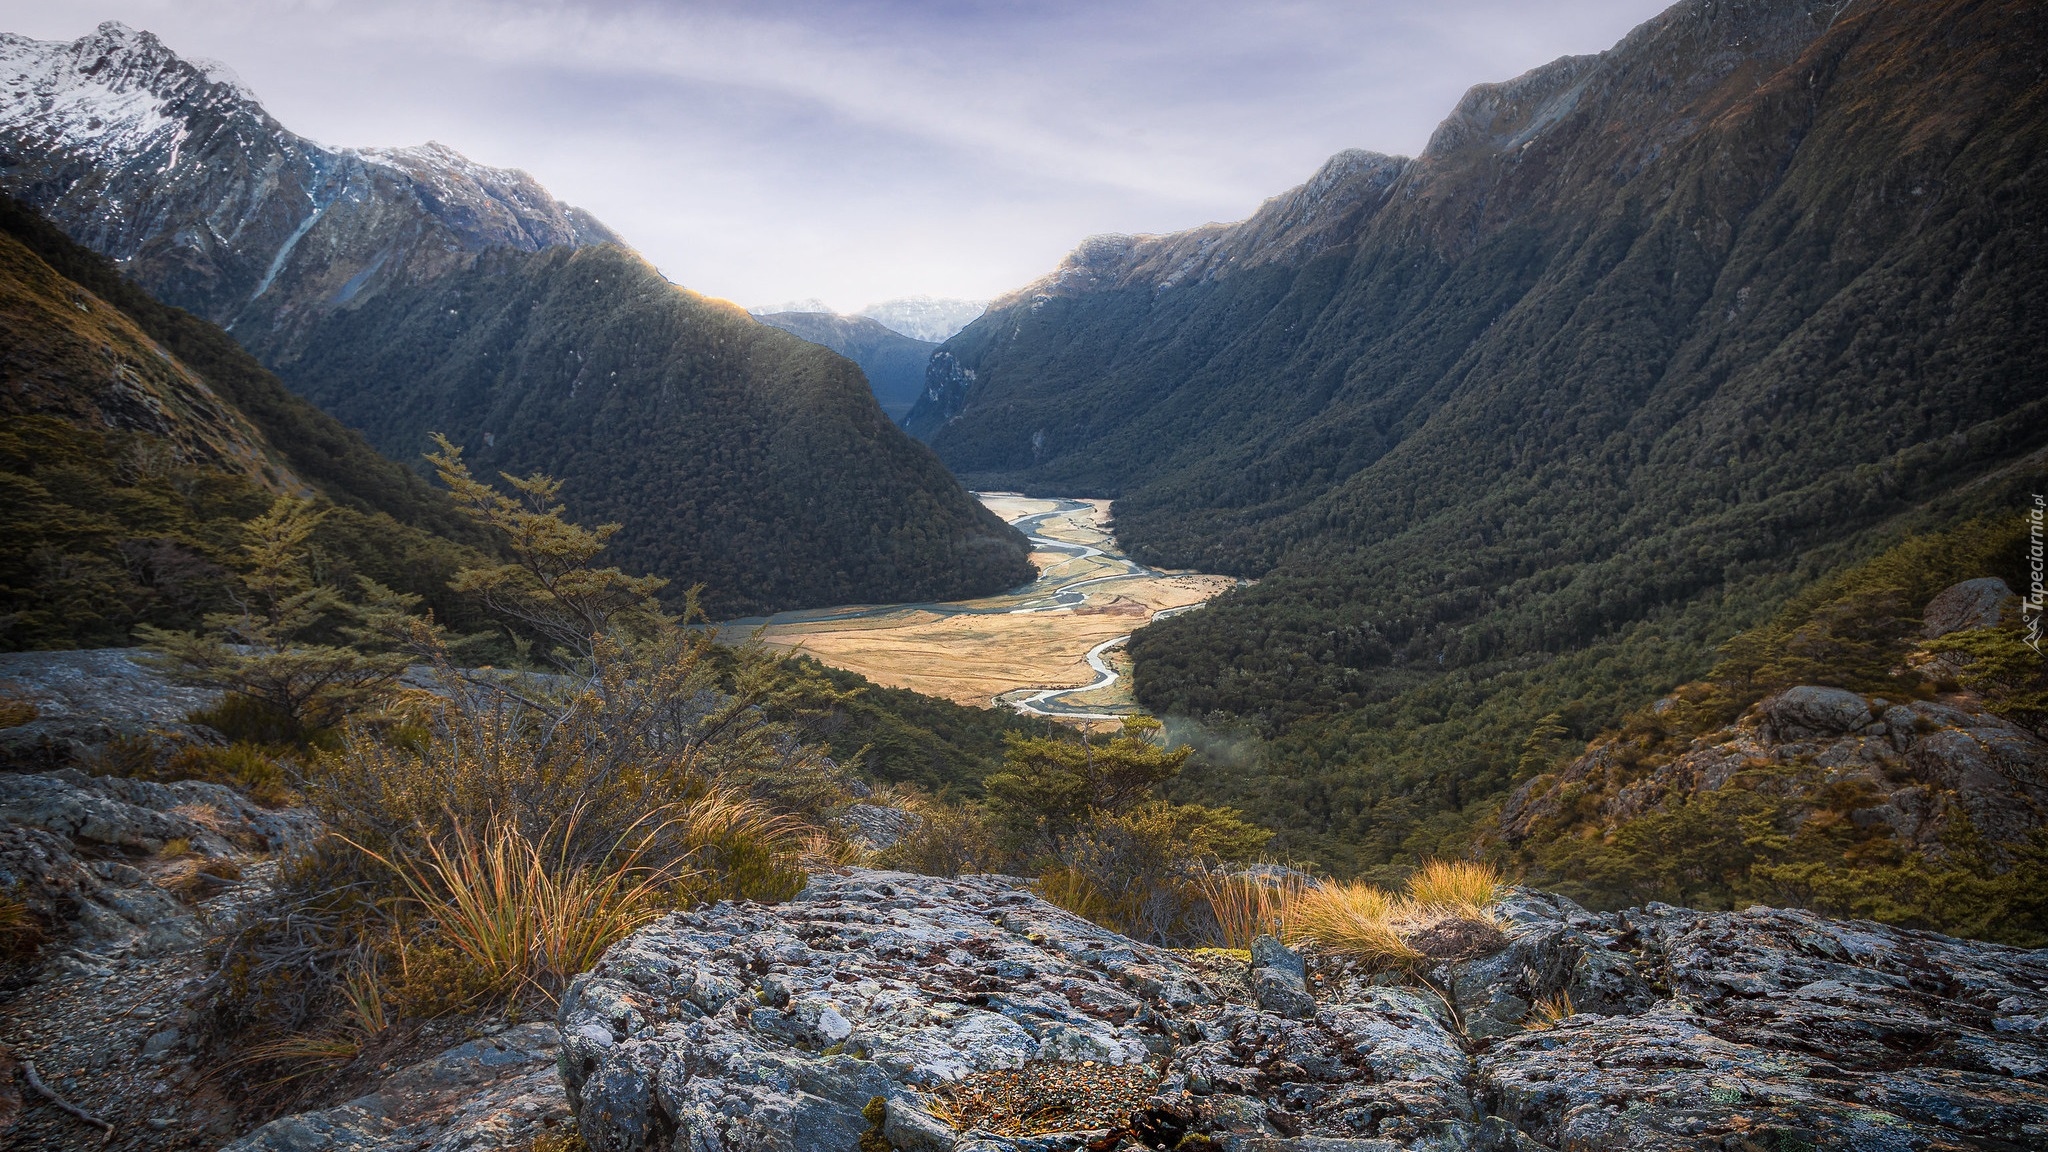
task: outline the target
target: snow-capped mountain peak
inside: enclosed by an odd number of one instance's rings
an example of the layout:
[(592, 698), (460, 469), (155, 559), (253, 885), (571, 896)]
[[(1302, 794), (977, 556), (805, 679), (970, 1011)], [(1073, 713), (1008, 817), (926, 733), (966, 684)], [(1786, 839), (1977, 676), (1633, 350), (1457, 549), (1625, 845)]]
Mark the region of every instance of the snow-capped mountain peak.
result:
[(443, 144), (384, 149), (334, 149), (293, 133), (274, 121), (232, 69), (215, 61), (182, 59), (152, 34), (110, 21), (68, 44), (0, 33), (0, 189), (24, 198), (79, 241), (124, 263), (146, 285), (231, 328), (252, 319), (267, 324), (348, 304), (395, 277), (468, 259), (493, 248), (531, 250), (618, 241), (601, 223), (554, 198), (527, 173), (478, 164)]

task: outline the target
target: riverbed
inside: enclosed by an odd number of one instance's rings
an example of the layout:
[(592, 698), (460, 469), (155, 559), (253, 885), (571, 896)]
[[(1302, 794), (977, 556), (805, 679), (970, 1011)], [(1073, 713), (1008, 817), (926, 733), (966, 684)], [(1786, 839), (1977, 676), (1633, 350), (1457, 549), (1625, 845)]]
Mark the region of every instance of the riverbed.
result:
[(901, 687), (975, 706), (1005, 707), (1089, 726), (1107, 725), (1136, 710), (1122, 647), (1132, 631), (1155, 619), (1194, 609), (1239, 581), (1220, 575), (1150, 569), (1126, 557), (1114, 543), (1106, 500), (1025, 497), (1009, 493), (976, 493), (985, 505), (1027, 534), (1038, 578), (1003, 595), (963, 601), (886, 605), (860, 605), (791, 612), (723, 623), (720, 636), (730, 642), (752, 636), (773, 651), (805, 653), (828, 665), (855, 671), (882, 685)]

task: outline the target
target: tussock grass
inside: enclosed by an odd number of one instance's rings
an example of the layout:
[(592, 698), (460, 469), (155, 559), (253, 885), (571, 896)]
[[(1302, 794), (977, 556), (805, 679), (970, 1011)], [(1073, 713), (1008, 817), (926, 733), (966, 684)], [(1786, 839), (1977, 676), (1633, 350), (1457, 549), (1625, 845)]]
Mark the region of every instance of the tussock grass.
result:
[(1226, 949), (1247, 950), (1258, 936), (1269, 935), (1282, 938), (1286, 937), (1288, 913), (1311, 887), (1305, 878), (1295, 875), (1270, 878), (1244, 873), (1211, 872), (1201, 877), (1197, 885), (1207, 902), (1216, 922), (1215, 944)]
[(1560, 991), (1556, 995), (1537, 999), (1523, 1022), (1524, 1027), (1533, 1030), (1549, 1029), (1577, 1012), (1568, 991)]
[(409, 895), (408, 915), (431, 927), (415, 941), (403, 934), (394, 937), (401, 969), (411, 969), (414, 954), (440, 946), (452, 950), (471, 971), (458, 985), (505, 996), (535, 989), (550, 1000), (573, 976), (592, 967), (608, 947), (672, 908), (705, 898), (764, 891), (784, 899), (802, 885), (801, 859), (810, 844), (808, 827), (729, 791), (713, 789), (692, 802), (657, 811), (620, 842), (612, 855), (594, 863), (578, 862), (571, 848), (577, 841), (573, 819), (539, 836), (530, 835), (510, 819), (493, 819), (478, 833), (461, 821), (412, 852), (380, 853), (356, 846), (397, 874)]
[(1395, 922), (1405, 910), (1397, 898), (1370, 883), (1328, 884), (1304, 892), (1283, 915), (1288, 941), (1312, 943), (1323, 953), (1353, 959), (1374, 968), (1402, 968), (1422, 960), (1422, 954), (1405, 942)]
[(1424, 914), (1436, 912), (1464, 919), (1492, 922), (1493, 916), (1489, 909), (1497, 902), (1503, 883), (1499, 870), (1488, 864), (1471, 861), (1429, 861), (1407, 880), (1408, 901), (1415, 911)]
[(1211, 874), (1198, 884), (1216, 920), (1216, 943), (1229, 948), (1246, 948), (1257, 935), (1271, 933), (1293, 944), (1310, 944), (1325, 954), (1345, 957), (1378, 969), (1406, 968), (1426, 959), (1407, 937), (1448, 920), (1471, 920), (1498, 927), (1498, 918), (1492, 910), (1504, 885), (1499, 871), (1488, 864), (1463, 861), (1430, 861), (1410, 876), (1404, 896), (1361, 882), (1312, 885), (1299, 880), (1277, 881), (1255, 876)]

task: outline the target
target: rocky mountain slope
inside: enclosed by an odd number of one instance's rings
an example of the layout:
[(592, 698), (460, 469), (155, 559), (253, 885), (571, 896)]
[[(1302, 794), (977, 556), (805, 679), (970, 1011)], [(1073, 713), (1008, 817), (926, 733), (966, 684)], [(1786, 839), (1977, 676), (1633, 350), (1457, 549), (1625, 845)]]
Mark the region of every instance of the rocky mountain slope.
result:
[(1151, 707), (1272, 717), (1361, 704), (1422, 661), (1452, 667), (1567, 648), (1722, 586), (1732, 566), (1777, 566), (1824, 533), (1839, 537), (2038, 445), (2045, 416), (2032, 364), (2048, 337), (2048, 320), (2027, 288), (2048, 262), (2038, 223), (2044, 133), (2041, 26), (2027, 3), (1699, 3), (1688, 0), (1597, 56), (1568, 58), (1469, 93), (1414, 160), (1349, 152), (1245, 222), (1178, 235), (1091, 240), (1050, 277), (1000, 302), (935, 356), (926, 397), (908, 421), (970, 485), (1117, 495), (1118, 532), (1147, 561), (1263, 576), (1258, 586), (1147, 632), (1134, 646), (1140, 692)]
[(152, 35), (110, 22), (68, 45), (0, 34), (0, 187), (35, 206), (80, 242), (115, 260), (123, 272), (165, 299), (231, 330), (253, 327), (288, 346), (292, 334), (367, 291), (426, 279), (465, 264), (479, 251), (499, 249), (529, 251), (618, 240), (589, 215), (556, 201), (527, 174), (481, 166), (438, 144), (402, 149), (332, 149), (298, 136), (275, 121), (244, 86), (177, 56)]
[(926, 369), (936, 342), (908, 337), (874, 319), (860, 316), (847, 317), (828, 312), (753, 312), (756, 320), (826, 347), (859, 364), (882, 410), (893, 420), (902, 421), (924, 390)]
[(672, 580), (675, 593), (702, 582), (712, 612), (736, 615), (828, 603), (972, 597), (1028, 579), (1023, 539), (973, 501), (930, 455), (882, 416), (850, 363), (669, 284), (587, 215), (556, 202), (526, 174), (477, 166), (447, 148), (334, 150), (280, 127), (245, 90), (177, 57), (151, 35), (110, 24), (68, 45), (9, 36), (0, 47), (0, 184), (163, 299), (223, 325), (296, 390), (359, 429), (392, 458), (416, 462), (431, 429), (449, 433), (488, 469), (554, 472), (576, 517), (621, 522), (620, 557)]

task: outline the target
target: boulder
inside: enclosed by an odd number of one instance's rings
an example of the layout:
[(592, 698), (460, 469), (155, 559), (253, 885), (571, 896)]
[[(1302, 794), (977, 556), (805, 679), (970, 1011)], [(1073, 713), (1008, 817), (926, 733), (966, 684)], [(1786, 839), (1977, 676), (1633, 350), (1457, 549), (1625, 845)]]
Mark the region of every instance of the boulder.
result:
[(1999, 625), (2003, 603), (2015, 594), (2001, 578), (1986, 577), (1960, 582), (1944, 590), (1931, 599), (1923, 610), (1922, 637), (1933, 638), (1956, 632), (1993, 627)]
[(1815, 738), (1830, 738), (1859, 731), (1874, 722), (1869, 706), (1862, 696), (1839, 688), (1804, 685), (1788, 689), (1763, 702), (1760, 708), (1766, 738), (1778, 741), (1792, 741)]
[(1128, 1126), (1143, 1146), (1296, 1152), (1777, 1147), (1909, 1149), (2048, 1146), (2048, 954), (1767, 908), (1708, 914), (1661, 906), (1597, 914), (1555, 896), (1517, 888), (1498, 908), (1506, 948), (1408, 974), (1371, 973), (1262, 940), (1240, 978), (1210, 979), (1219, 952), (1185, 954), (1138, 944), (1048, 905), (1009, 878), (936, 878), (855, 870), (817, 878), (787, 906), (728, 903), (669, 916), (626, 939), (569, 989), (560, 1006), (561, 1070), (582, 1137), (598, 1152), (797, 1152), (882, 1148), (982, 1152), (1070, 1152), (1115, 1132), (952, 1127), (949, 1091), (1018, 1069), (1117, 1067), (1153, 1086)]

